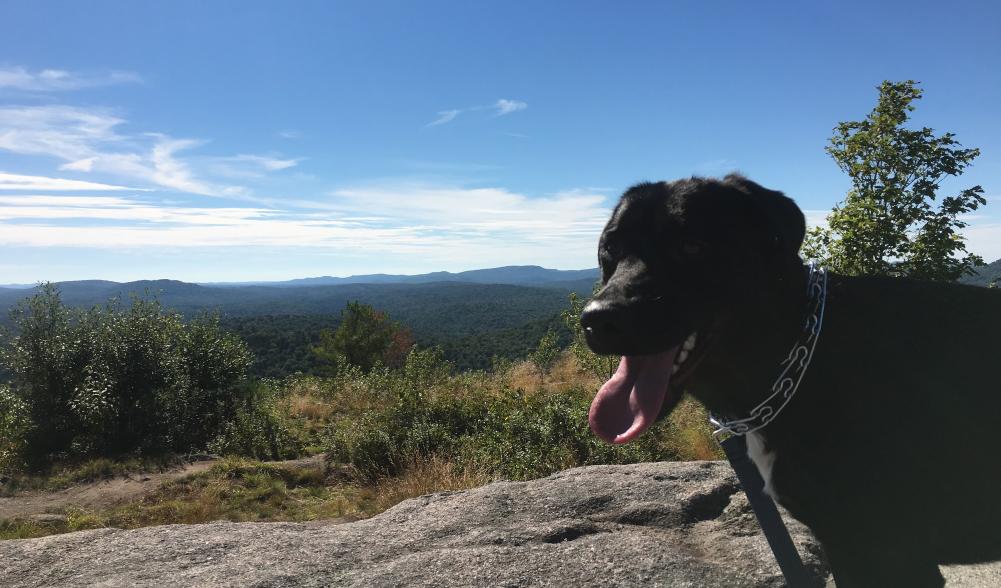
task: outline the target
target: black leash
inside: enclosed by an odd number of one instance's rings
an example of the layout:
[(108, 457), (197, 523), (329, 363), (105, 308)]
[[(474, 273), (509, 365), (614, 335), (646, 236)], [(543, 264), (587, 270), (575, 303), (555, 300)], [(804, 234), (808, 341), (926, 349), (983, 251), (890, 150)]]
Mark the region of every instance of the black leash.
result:
[(818, 584), (804, 565), (774, 502), (763, 490), (764, 482), (756, 466), (748, 456), (745, 435), (733, 435), (720, 442), (728, 459), (746, 495), (772, 551), (777, 561), (789, 588), (803, 588), (813, 587)]

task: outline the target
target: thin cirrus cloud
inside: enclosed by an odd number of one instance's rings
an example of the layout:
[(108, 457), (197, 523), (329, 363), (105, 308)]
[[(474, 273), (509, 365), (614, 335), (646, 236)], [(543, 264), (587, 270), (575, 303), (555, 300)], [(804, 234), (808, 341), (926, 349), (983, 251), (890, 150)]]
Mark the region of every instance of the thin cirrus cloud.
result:
[(500, 99), (493, 105), (496, 110), (495, 116), (501, 116), (526, 109), (528, 105), (526, 102), (516, 100)]
[(13, 174), (0, 171), (0, 190), (35, 191), (119, 191), (127, 190), (137, 192), (136, 188), (101, 183), (40, 176)]
[(268, 173), (275, 172), (291, 168), (297, 165), (301, 159), (297, 158), (285, 158), (248, 154), (240, 154), (234, 156), (211, 158), (207, 160), (207, 168), (215, 174), (229, 178), (244, 179), (256, 179), (264, 177)]
[(500, 99), (491, 105), (487, 106), (478, 106), (462, 109), (450, 109), (437, 112), (437, 117), (425, 126), (428, 127), (440, 126), (454, 121), (460, 114), (479, 111), (492, 110), (495, 118), (523, 110), (527, 108), (528, 104), (524, 101), (505, 99)]
[[(960, 231), (966, 240), (965, 244), (968, 251), (982, 256), (987, 262), (1001, 258), (1001, 218), (995, 216), (963, 215), (962, 219), (969, 225)], [(828, 217), (832, 211), (828, 210), (805, 209), (803, 211), (808, 228), (823, 227), (828, 227)]]
[(462, 111), (457, 109), (442, 111), (437, 113), (438, 117), (427, 125), (429, 127), (436, 126), (448, 123), (454, 120)]
[(57, 69), (45, 69), (34, 71), (21, 67), (0, 68), (0, 89), (15, 90), (30, 92), (53, 92), (77, 90), (86, 88), (142, 82), (141, 76), (133, 72), (121, 71), (113, 71), (101, 73), (89, 73), (73, 72)]
[[(375, 259), (413, 259), (418, 254), (423, 263), (474, 268), (486, 263), (545, 263), (559, 267), (591, 265), (595, 242), (608, 213), (604, 196), (586, 191), (569, 191), (535, 198), (500, 188), (474, 188), (387, 183), (341, 188), (320, 201), (300, 202), (295, 210), (280, 210), (273, 207), (205, 207), (158, 203), (130, 196), (61, 196), (49, 194), (0, 195), (0, 246), (113, 248), (267, 247), (326, 251), (333, 255), (370, 256)], [(372, 210), (383, 212), (373, 217)]]
[[(48, 156), (63, 160), (59, 170), (86, 173), (102, 173), (150, 183), (158, 187), (197, 195), (227, 197), (247, 197), (251, 191), (244, 186), (205, 179), (195, 167), (210, 167), (211, 158), (192, 158), (182, 155), (204, 144), (200, 140), (175, 138), (159, 133), (125, 133), (119, 130), (127, 124), (126, 120), (106, 110), (62, 105), (41, 105), (19, 106), (0, 106), (0, 150), (25, 155)], [(262, 172), (279, 171), (297, 165), (298, 159), (243, 154), (230, 157), (230, 164), (255, 171), (257, 176)]]
[(224, 158), (224, 160), (241, 163), (247, 163), (261, 168), (268, 171), (277, 171), (287, 169), (296, 166), (300, 160), (296, 159), (284, 159), (257, 155), (243, 154)]

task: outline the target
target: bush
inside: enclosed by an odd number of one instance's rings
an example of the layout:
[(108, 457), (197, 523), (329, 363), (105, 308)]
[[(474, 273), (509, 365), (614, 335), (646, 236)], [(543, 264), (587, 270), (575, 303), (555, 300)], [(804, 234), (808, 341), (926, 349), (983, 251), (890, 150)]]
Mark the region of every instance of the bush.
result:
[(40, 467), (56, 459), (177, 452), (203, 448), (243, 404), (242, 386), (252, 357), (241, 340), (220, 330), (217, 317), (204, 316), (186, 325), (179, 314), (165, 311), (155, 299), (134, 298), (126, 308), (114, 299), (105, 306), (84, 311), (65, 308), (54, 285), (44, 285), (41, 292), (15, 308), (11, 315), (17, 332), (0, 357), (13, 374), (10, 393), (25, 405), (32, 426), (23, 431), (23, 454), (30, 467)]
[(234, 418), (223, 425), (221, 433), (209, 443), (208, 450), (214, 453), (229, 455), (248, 456), (263, 460), (275, 460), (299, 457), (304, 452), (305, 442), (297, 433), (297, 429), (293, 426), (281, 400), (281, 395), (277, 387), (269, 383), (257, 383), (245, 397), (244, 405), (238, 408)]
[(24, 442), (31, 425), (27, 404), (20, 398), (12, 393), (8, 386), (0, 386), (0, 474), (8, 471), (20, 469), (24, 455)]
[(679, 433), (688, 434), (688, 428), (679, 431), (678, 425), (667, 420), (633, 443), (615, 446), (600, 441), (589, 431), (587, 415), (593, 393), (581, 386), (572, 386), (560, 392), (531, 393), (502, 384), (499, 388), (488, 384), (488, 376), (466, 374), (450, 377), (438, 351), (413, 350), (402, 373), (383, 372), (376, 388), (396, 399), (357, 418), (342, 417), (330, 429), (328, 458), (334, 461), (347, 464), (368, 480), (400, 474), (409, 464), (438, 457), (475, 471), (510, 479), (529, 479), (579, 465), (651, 461), (681, 457), (678, 450)]

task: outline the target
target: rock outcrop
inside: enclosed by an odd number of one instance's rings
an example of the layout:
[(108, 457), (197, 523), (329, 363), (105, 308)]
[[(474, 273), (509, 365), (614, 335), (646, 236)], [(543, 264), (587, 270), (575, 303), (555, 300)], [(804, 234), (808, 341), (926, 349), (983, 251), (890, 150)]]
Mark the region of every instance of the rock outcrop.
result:
[[(201, 525), (171, 525), (130, 530), (102, 529), (36, 539), (0, 542), (0, 570), (4, 586), (430, 586), (712, 586), (753, 587), (785, 585), (729, 465), (719, 462), (693, 462), (584, 467), (529, 482), (500, 482), (464, 492), (436, 494), (409, 500), (374, 518), (350, 523), (216, 523)], [(819, 573), (823, 570), (818, 545), (805, 528), (790, 520), (790, 530), (807, 564)]]
[[(216, 523), (201, 525), (171, 525), (132, 530), (102, 529), (36, 539), (0, 542), (0, 586), (26, 586), (261, 586), (490, 586), (605, 586), (746, 587), (781, 586), (785, 584), (729, 466), (721, 461), (582, 467), (530, 482), (501, 482), (468, 491), (430, 495), (407, 501), (372, 519), (350, 523)], [(1001, 564), (947, 568), (949, 586), (1001, 586)], [(818, 545), (804, 527), (787, 518), (792, 535), (808, 567), (824, 575)]]
[[(133, 530), (103, 529), (35, 539), (0, 542), (0, 587), (43, 586), (157, 586), (272, 586), (380, 586), (493, 587), (552, 586), (779, 587), (785, 583), (729, 466), (723, 462), (667, 463), (577, 468), (529, 482), (499, 482), (469, 491), (437, 494), (409, 500), (372, 519), (350, 523), (227, 523), (158, 526)], [(1001, 564), (944, 568), (949, 587), (1001, 587)], [(787, 517), (792, 536), (806, 564), (833, 587), (825, 573), (819, 547), (807, 529)]]

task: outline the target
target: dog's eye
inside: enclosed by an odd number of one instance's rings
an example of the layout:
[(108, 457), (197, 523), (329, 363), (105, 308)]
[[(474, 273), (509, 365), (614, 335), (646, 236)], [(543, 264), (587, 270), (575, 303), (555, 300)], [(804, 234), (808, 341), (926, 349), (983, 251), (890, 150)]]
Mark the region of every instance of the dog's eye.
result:
[(620, 251), (620, 247), (613, 243), (605, 242), (601, 248), (601, 252), (606, 256), (614, 259), (618, 258)]

